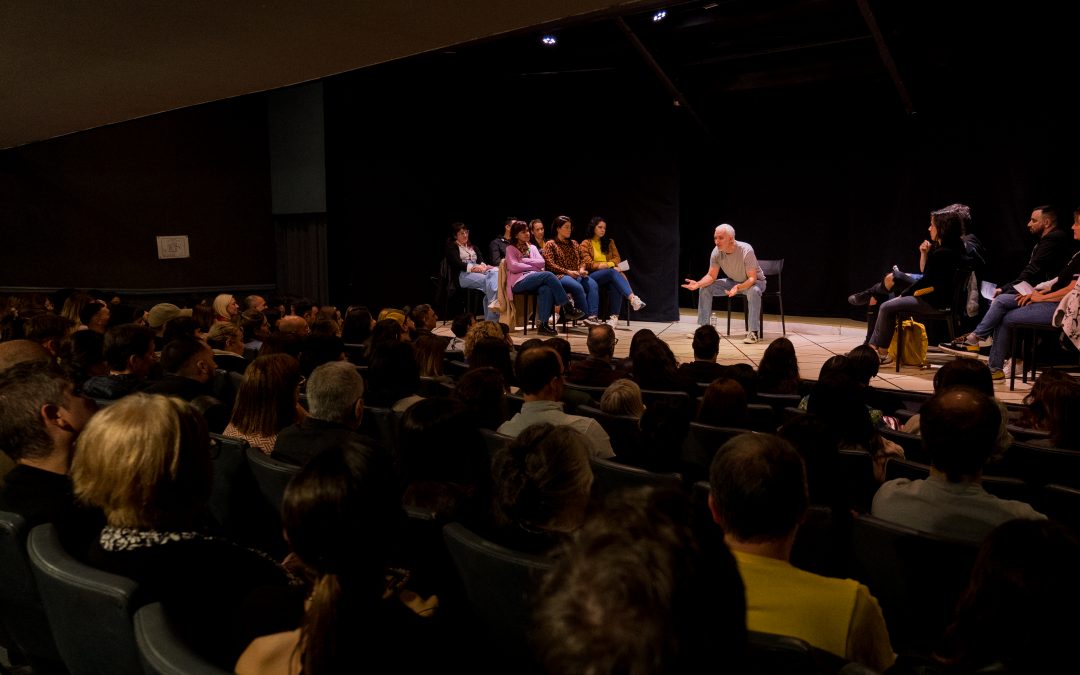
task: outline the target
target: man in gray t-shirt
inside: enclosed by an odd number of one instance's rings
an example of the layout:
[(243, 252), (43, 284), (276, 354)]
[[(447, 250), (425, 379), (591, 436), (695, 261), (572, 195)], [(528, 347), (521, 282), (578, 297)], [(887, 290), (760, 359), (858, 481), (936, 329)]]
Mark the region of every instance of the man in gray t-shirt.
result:
[(743, 342), (747, 344), (757, 343), (759, 336), (755, 329), (760, 329), (761, 305), (761, 295), (766, 285), (766, 279), (760, 267), (752, 246), (744, 242), (736, 241), (734, 228), (728, 224), (720, 224), (714, 232), (715, 247), (710, 257), (710, 267), (708, 273), (700, 280), (685, 279), (686, 283), (681, 286), (691, 291), (699, 290), (698, 325), (708, 325), (713, 306), (713, 297), (721, 291), (730, 298), (739, 294), (744, 295), (748, 304), (748, 315), (747, 333)]

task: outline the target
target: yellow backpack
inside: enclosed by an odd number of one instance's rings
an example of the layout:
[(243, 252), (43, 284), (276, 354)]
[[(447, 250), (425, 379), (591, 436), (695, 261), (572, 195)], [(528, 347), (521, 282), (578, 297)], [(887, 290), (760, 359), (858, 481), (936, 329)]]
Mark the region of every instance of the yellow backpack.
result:
[(904, 353), (898, 358), (897, 353), (897, 343), (899, 331), (895, 332), (890, 343), (888, 352), (894, 359), (898, 359), (901, 365), (911, 365), (924, 366), (927, 362), (928, 339), (924, 324), (918, 322), (912, 319), (902, 321), (900, 330), (904, 331)]

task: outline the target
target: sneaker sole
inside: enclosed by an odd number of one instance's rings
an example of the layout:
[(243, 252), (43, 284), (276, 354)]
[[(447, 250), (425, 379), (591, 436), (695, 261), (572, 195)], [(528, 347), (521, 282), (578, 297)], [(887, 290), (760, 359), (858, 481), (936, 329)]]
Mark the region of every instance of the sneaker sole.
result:
[(950, 354), (956, 356), (968, 358), (977, 358), (981, 355), (978, 350), (973, 351), (940, 344), (938, 347), (942, 351)]

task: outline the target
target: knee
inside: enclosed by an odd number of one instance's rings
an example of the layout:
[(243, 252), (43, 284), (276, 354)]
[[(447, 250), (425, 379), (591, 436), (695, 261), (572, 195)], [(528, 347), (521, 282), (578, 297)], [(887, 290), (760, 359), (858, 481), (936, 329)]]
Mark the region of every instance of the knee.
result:
[(752, 297), (760, 298), (762, 294), (761, 289), (756, 283), (749, 288), (745, 291), (745, 295)]

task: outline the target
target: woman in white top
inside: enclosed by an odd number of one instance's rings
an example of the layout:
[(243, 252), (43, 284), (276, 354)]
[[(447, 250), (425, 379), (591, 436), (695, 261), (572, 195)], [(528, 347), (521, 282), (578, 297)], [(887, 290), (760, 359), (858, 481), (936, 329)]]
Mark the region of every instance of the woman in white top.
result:
[(498, 312), (491, 306), (497, 302), (496, 298), (498, 285), (498, 267), (486, 264), (481, 252), (469, 241), (469, 231), (462, 222), (456, 222), (451, 225), (446, 250), (446, 258), (451, 274), (456, 276), (459, 287), (480, 290), (485, 293), (485, 320), (498, 321)]

